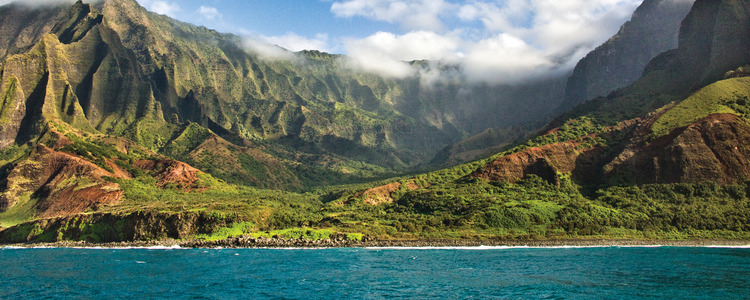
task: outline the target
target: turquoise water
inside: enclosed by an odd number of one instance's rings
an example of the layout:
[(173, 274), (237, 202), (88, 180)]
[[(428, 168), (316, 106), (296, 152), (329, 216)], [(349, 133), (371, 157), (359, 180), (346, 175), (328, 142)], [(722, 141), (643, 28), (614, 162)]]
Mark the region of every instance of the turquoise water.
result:
[(469, 249), (155, 249), (0, 249), (0, 299), (33, 298), (269, 298), (314, 299), (349, 298), (538, 298), (551, 299), (574, 298), (616, 299), (649, 298), (747, 298), (750, 293), (750, 249), (736, 248), (692, 248), (664, 247), (650, 248), (603, 247), (599, 248), (493, 248)]

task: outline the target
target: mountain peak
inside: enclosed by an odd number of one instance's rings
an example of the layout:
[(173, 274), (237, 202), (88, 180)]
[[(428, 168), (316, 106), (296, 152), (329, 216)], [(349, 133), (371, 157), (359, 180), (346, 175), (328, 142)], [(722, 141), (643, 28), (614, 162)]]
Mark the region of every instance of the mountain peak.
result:
[(62, 43), (69, 44), (77, 41), (84, 37), (89, 30), (101, 22), (103, 16), (96, 11), (92, 9), (91, 5), (85, 4), (80, 0), (79, 0), (68, 10), (66, 18), (68, 20), (56, 24), (52, 31), (56, 35)]

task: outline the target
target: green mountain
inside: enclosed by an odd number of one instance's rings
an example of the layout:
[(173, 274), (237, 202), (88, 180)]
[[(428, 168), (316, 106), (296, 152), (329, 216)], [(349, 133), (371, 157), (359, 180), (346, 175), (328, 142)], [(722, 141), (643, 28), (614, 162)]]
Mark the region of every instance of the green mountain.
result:
[[(236, 38), (148, 13), (131, 1), (112, 0), (91, 6), (80, 3), (54, 21), (51, 32), (26, 49), (17, 49), (2, 62), (2, 176), (0, 207), (0, 240), (7, 241), (190, 239), (217, 239), (238, 235), (318, 238), (435, 239), (558, 239), (575, 238), (688, 239), (750, 239), (750, 79), (746, 70), (750, 64), (750, 4), (743, 0), (696, 0), (680, 28), (677, 48), (659, 54), (646, 65), (641, 79), (604, 97), (593, 98), (552, 121), (540, 133), (499, 151), (492, 157), (432, 172), (348, 186), (333, 186), (328, 183), (382, 174), (427, 161), (443, 146), (474, 134), (454, 147), (491, 150), (494, 142), (518, 137), (506, 129), (545, 120), (522, 122), (524, 109), (514, 110), (520, 121), (478, 126), (463, 114), (483, 103), (487, 116), (510, 112), (488, 109), (488, 103), (455, 96), (462, 105), (447, 110), (450, 97), (467, 86), (458, 81), (424, 89), (417, 78), (398, 80), (341, 70), (336, 56), (314, 52), (297, 53), (295, 61), (264, 61), (238, 46)], [(475, 86), (472, 96), (512, 90), (507, 87)], [(305, 193), (254, 188), (233, 183), (289, 190), (318, 185)], [(456, 151), (450, 146), (433, 161), (449, 161)]]

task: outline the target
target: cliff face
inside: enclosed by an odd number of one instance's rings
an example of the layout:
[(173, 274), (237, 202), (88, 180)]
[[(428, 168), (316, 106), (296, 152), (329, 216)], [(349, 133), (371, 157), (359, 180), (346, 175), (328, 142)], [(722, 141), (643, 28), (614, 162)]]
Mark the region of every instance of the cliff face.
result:
[(646, 0), (637, 8), (630, 21), (623, 25), (618, 33), (589, 54), (578, 63), (567, 83), (565, 94), (565, 100), (559, 109), (564, 111), (593, 98), (606, 95), (615, 90), (629, 85), (641, 77), (648, 62), (661, 53), (677, 47), (680, 24), (690, 10), (694, 1), (656, 0)]
[(750, 2), (739, 0), (723, 0), (719, 1), (696, 1), (694, 7), (685, 19), (680, 30), (678, 50), (667, 52), (654, 59), (646, 68), (644, 76), (651, 75), (655, 78), (669, 78), (662, 89), (665, 92), (685, 91), (690, 92), (724, 78), (725, 74), (740, 67), (750, 64), (750, 38), (746, 32), (750, 32)]
[(205, 234), (238, 220), (229, 217), (217, 218), (209, 214), (188, 212), (175, 214), (169, 213), (143, 212), (138, 212), (130, 214), (92, 214), (57, 218), (38, 221), (34, 224), (25, 224), (0, 231), (0, 241), (7, 243), (44, 242), (52, 242), (66, 240), (76, 240), (94, 242), (105, 242), (138, 241), (168, 239), (183, 239), (196, 234)]

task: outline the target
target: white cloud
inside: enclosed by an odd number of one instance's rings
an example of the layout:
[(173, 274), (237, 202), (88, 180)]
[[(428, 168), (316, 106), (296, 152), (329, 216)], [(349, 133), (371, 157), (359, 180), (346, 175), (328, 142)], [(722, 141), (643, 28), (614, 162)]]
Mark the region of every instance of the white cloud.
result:
[(293, 61), (299, 58), (295, 54), (277, 45), (270, 43), (265, 37), (259, 36), (246, 36), (243, 40), (243, 46), (251, 52), (256, 53), (261, 59), (268, 60), (286, 60)]
[[(498, 1), (482, 0), (469, 1), (460, 5), (448, 3), (444, 0), (349, 0), (332, 3), (331, 10), (338, 17), (360, 17), (400, 24), (407, 28), (417, 30), (402, 35), (380, 32), (364, 39), (345, 41), (345, 48), (360, 68), (404, 77), (413, 73), (403, 61), (416, 59), (455, 60), (461, 57), (465, 74), (468, 79), (490, 82), (514, 82), (553, 72), (568, 71), (587, 53), (612, 36), (629, 17), (642, 0), (513, 0)], [(447, 21), (455, 28), (449, 31), (442, 30)]]
[(319, 34), (314, 39), (310, 39), (291, 33), (281, 36), (263, 36), (246, 32), (244, 33), (243, 45), (250, 51), (258, 54), (261, 59), (268, 60), (285, 60), (295, 62), (301, 62), (301, 58), (294, 52), (305, 50), (317, 50), (327, 52), (327, 35), (323, 34)]
[(328, 35), (324, 34), (318, 34), (312, 39), (301, 36), (294, 33), (289, 33), (279, 36), (273, 36), (263, 37), (264, 40), (271, 44), (274, 44), (295, 52), (305, 50), (316, 50), (328, 52)]
[(201, 17), (207, 20), (212, 21), (219, 19), (221, 19), (223, 16), (218, 10), (217, 8), (206, 6), (200, 6), (197, 12)]
[(456, 60), (456, 52), (461, 42), (455, 34), (440, 35), (434, 32), (422, 31), (416, 31), (401, 35), (384, 32), (379, 32), (364, 39), (344, 41), (345, 47), (351, 60), (350, 62), (353, 67), (393, 77), (401, 78), (412, 75), (415, 71), (407, 62), (414, 60)]
[(336, 2), (332, 4), (331, 11), (338, 17), (344, 17), (348, 18), (359, 16), (365, 17), (370, 19), (392, 23), (398, 23), (408, 29), (415, 30), (423, 30), (442, 31), (445, 27), (440, 17), (456, 6), (443, 0), (347, 0), (349, 1)]
[(180, 7), (176, 2), (161, 0), (137, 0), (141, 5), (150, 11), (160, 14), (169, 16), (174, 18), (176, 12), (180, 11)]
[(539, 72), (554, 65), (550, 59), (546, 58), (543, 52), (529, 45), (521, 39), (509, 34), (501, 34), (497, 36), (483, 40), (473, 45), (467, 54), (464, 61), (464, 68), (465, 74), (470, 81), (485, 81), (495, 83), (517, 83), (531, 76), (537, 76)]
[(642, 0), (568, 0), (564, 1), (554, 0), (510, 0), (500, 4), (496, 2), (476, 2), (462, 6), (458, 15), (463, 21), (470, 21), (477, 20), (481, 21), (487, 31), (497, 33), (508, 33), (518, 37), (537, 48), (553, 55), (557, 53), (574, 51), (580, 47), (586, 47), (591, 49), (611, 36), (629, 17)]

